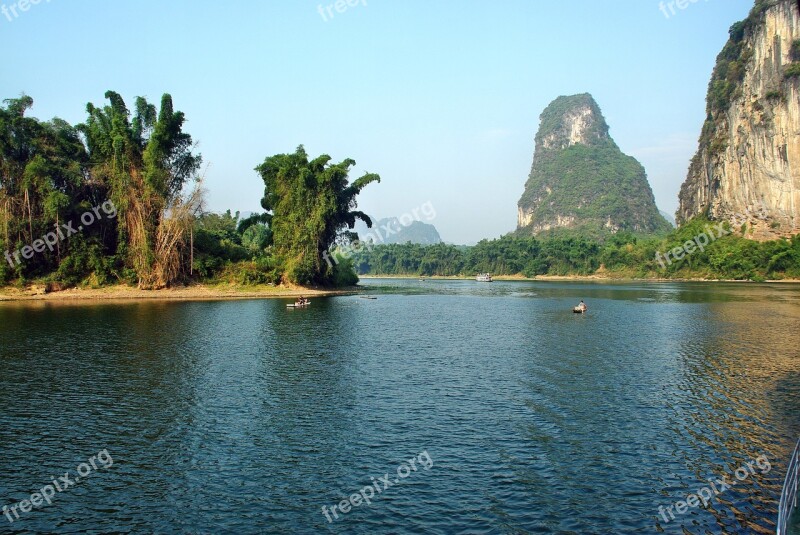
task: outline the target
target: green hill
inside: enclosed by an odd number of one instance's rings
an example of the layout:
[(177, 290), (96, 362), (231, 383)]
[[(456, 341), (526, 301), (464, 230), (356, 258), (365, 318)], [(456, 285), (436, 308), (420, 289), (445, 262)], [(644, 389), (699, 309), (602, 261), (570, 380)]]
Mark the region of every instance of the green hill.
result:
[(533, 165), (523, 194), (518, 204), (518, 235), (564, 234), (599, 235), (627, 231), (643, 234), (659, 234), (669, 232), (672, 226), (659, 213), (643, 167), (637, 160), (622, 153), (608, 133), (609, 128), (597, 104), (589, 94), (559, 97), (548, 106), (540, 116), (541, 124), (537, 134)]

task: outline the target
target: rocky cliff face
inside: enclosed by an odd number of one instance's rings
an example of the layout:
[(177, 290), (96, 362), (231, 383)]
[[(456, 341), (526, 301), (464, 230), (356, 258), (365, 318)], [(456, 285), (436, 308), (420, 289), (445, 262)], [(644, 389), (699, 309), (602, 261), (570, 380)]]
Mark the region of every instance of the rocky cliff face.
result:
[(518, 204), (518, 234), (533, 234), (566, 229), (592, 234), (625, 230), (644, 233), (665, 232), (671, 227), (658, 212), (644, 169), (634, 158), (624, 155), (609, 135), (609, 128), (597, 104), (589, 94), (559, 97), (546, 108), (540, 117), (541, 123), (537, 136), (532, 169), (523, 194)]
[(677, 215), (678, 224), (698, 215), (706, 215), (713, 219), (728, 221), (737, 228), (746, 223), (746, 236), (756, 239), (771, 239), (800, 232), (800, 69), (800, 14), (797, 0), (758, 0), (748, 19), (732, 26), (730, 39), (718, 58), (709, 88), (707, 103), (708, 116), (700, 139), (698, 152), (692, 161), (687, 178), (680, 191), (680, 206)]

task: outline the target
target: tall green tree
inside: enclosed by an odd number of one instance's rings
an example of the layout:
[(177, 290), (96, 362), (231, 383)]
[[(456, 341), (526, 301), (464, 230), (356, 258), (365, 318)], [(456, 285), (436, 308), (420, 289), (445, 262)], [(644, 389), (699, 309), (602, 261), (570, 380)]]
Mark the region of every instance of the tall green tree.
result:
[[(182, 130), (185, 120), (183, 112), (174, 111), (172, 98), (168, 93), (162, 96), (160, 110), (140, 96), (136, 100), (135, 111), (132, 117), (122, 97), (113, 91), (108, 91), (105, 95), (110, 104), (100, 108), (90, 103), (87, 107), (88, 119), (80, 128), (85, 136), (90, 157), (92, 178), (106, 186), (119, 212), (119, 253), (136, 273), (141, 288), (157, 288), (169, 285), (177, 279), (186, 263), (182, 256), (186, 237), (191, 227), (191, 214), (200, 207), (187, 206), (181, 195), (187, 182), (194, 176), (201, 164), (201, 157), (192, 152), (193, 144), (191, 136)], [(199, 195), (195, 192), (190, 203), (200, 203)]]
[(265, 183), (265, 193), (261, 205), (271, 215), (268, 219), (276, 252), (284, 262), (286, 279), (291, 283), (331, 285), (336, 279), (336, 264), (326, 260), (325, 255), (337, 240), (347, 241), (351, 239), (356, 220), (363, 220), (370, 228), (373, 224), (367, 215), (357, 210), (356, 197), (369, 183), (380, 182), (379, 174), (367, 173), (350, 184), (348, 178), (349, 172), (356, 162), (350, 159), (331, 165), (331, 157), (324, 154), (311, 161), (302, 145), (293, 154), (280, 154), (269, 157), (256, 169)]
[[(27, 96), (3, 101), (5, 106), (0, 108), (0, 242), (4, 253), (30, 244), (76, 213), (87, 199), (86, 183), (87, 155), (77, 130), (59, 118), (46, 123), (26, 116), (26, 112), (33, 106), (33, 99)], [(35, 256), (17, 264), (12, 268), (5, 260), (0, 275), (0, 279), (6, 279), (10, 272), (17, 278), (46, 273), (56, 267), (69, 245), (58, 242), (55, 249), (38, 252)]]

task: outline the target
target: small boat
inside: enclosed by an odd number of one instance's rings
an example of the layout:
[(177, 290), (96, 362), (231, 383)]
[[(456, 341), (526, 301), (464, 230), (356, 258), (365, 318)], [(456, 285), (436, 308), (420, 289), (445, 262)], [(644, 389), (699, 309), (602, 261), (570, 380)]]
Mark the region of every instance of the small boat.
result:
[(573, 312), (578, 314), (582, 314), (586, 312), (586, 310), (581, 308), (582, 307), (574, 307), (573, 310)]
[(287, 304), (286, 307), (289, 308), (304, 308), (310, 306), (310, 301), (305, 301), (307, 302), (296, 302), (293, 304)]
[(481, 282), (493, 282), (491, 275), (488, 273), (484, 273), (477, 275), (476, 280), (476, 281)]
[(371, 296), (361, 296), (359, 297), (363, 299), (376, 300), (377, 298), (378, 297)]

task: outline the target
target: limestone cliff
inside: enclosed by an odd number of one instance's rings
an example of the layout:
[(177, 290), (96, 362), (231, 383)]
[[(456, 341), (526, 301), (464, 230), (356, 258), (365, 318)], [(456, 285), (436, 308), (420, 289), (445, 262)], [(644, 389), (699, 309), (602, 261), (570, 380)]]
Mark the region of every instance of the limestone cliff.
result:
[(621, 230), (643, 233), (666, 232), (671, 226), (659, 213), (643, 167), (633, 158), (622, 153), (609, 134), (609, 128), (597, 104), (589, 94), (559, 97), (548, 106), (540, 116), (540, 126), (536, 136), (533, 165), (523, 194), (518, 204), (518, 234), (531, 234), (567, 230), (585, 234), (614, 233)]
[(738, 229), (746, 222), (746, 236), (756, 239), (770, 239), (800, 232), (800, 61), (800, 14), (797, 0), (759, 0), (746, 20), (736, 24), (730, 29), (730, 39), (718, 57), (709, 87), (707, 114), (697, 153), (691, 163), (687, 178), (680, 191), (677, 219), (679, 224), (697, 215), (706, 215), (712, 219), (728, 221)]

